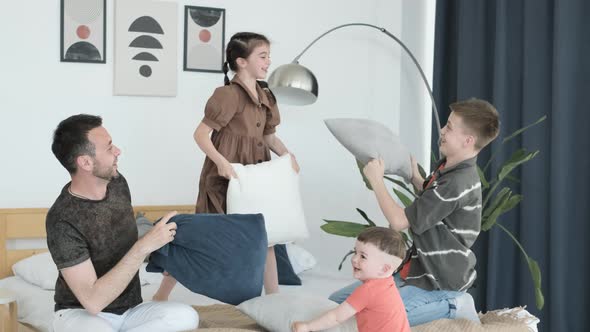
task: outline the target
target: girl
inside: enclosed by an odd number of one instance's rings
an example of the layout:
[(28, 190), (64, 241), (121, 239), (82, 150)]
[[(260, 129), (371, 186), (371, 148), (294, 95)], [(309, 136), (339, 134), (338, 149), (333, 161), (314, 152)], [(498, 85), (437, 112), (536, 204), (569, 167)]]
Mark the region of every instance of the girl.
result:
[[(240, 32), (231, 37), (226, 50), (226, 61), (223, 66), (225, 85), (216, 89), (206, 104), (204, 117), (194, 132), (194, 138), (197, 144), (206, 155), (200, 178), (199, 189), (195, 213), (226, 213), (226, 196), (229, 179), (237, 176), (230, 163), (252, 164), (271, 160), (270, 150), (280, 156), (290, 153), (283, 143), (275, 134), (275, 127), (281, 122), (275, 98), (265, 82), (259, 81), (266, 77), (270, 63), (270, 42), (264, 35), (247, 32)], [(274, 248), (269, 246), (264, 277), (265, 294), (278, 293), (278, 278)], [(154, 298), (156, 300), (165, 300), (175, 283), (171, 276), (166, 276)], [(295, 158), (291, 153), (292, 165), (295, 171), (299, 173), (299, 167)], [(230, 68), (235, 74), (231, 82), (227, 75)]]

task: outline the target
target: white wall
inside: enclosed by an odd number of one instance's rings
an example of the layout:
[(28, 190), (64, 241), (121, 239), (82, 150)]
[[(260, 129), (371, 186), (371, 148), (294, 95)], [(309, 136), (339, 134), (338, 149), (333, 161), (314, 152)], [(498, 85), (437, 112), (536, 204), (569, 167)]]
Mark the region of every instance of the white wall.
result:
[[(333, 26), (350, 22), (365, 22), (383, 26), (417, 49), (418, 60), (431, 70), (432, 54), (426, 46), (433, 22), (433, 17), (422, 18), (423, 8), (432, 6), (428, 0), (405, 2), (400, 0), (292, 1), (210, 1), (197, 2), (178, 1), (178, 94), (175, 98), (113, 96), (113, 1), (107, 1), (107, 64), (59, 63), (59, 1), (37, 1), (32, 12), (29, 3), (17, 1), (0, 13), (3, 42), (0, 54), (0, 129), (2, 150), (0, 208), (49, 207), (70, 177), (50, 152), (51, 134), (58, 122), (70, 115), (84, 112), (103, 116), (105, 126), (123, 152), (119, 162), (120, 169), (130, 183), (134, 204), (193, 204), (197, 194), (197, 182), (204, 156), (192, 139), (193, 131), (203, 115), (204, 104), (215, 87), (223, 84), (222, 74), (182, 72), (183, 5), (187, 4), (226, 8), (226, 40), (237, 31), (255, 31), (267, 35), (272, 41), (273, 67), (289, 62), (313, 39)], [(337, 261), (353, 244), (353, 240), (327, 235), (319, 229), (323, 218), (361, 221), (354, 207), (363, 208), (381, 224), (385, 224), (371, 193), (364, 188), (353, 158), (329, 133), (321, 120), (333, 117), (366, 117), (381, 121), (402, 134), (402, 139), (421, 160), (428, 155), (429, 130), (424, 131), (425, 121), (430, 121), (428, 102), (417, 102), (423, 96), (418, 93), (415, 98), (403, 98), (409, 92), (406, 84), (416, 72), (407, 69), (399, 47), (377, 31), (364, 28), (349, 28), (335, 32), (320, 41), (304, 55), (300, 62), (314, 71), (320, 83), (320, 98), (314, 105), (299, 107), (281, 105), (282, 123), (277, 133), (297, 156), (301, 166), (302, 193), (312, 238), (303, 243), (324, 265), (337, 266)]]

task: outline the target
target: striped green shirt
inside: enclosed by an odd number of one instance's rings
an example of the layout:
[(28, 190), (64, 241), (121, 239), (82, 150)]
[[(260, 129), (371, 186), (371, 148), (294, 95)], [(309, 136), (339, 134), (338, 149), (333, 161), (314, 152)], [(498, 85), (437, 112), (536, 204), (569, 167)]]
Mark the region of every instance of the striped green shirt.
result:
[(426, 179), (425, 185), (435, 176), (432, 182), (411, 205), (405, 209), (415, 247), (406, 283), (427, 290), (444, 290), (465, 291), (472, 285), (476, 278), (475, 266), (476, 262), (476, 257), (470, 249), (480, 232), (481, 224), (482, 198), (480, 178), (477, 172), (476, 162), (477, 156), (447, 168), (439, 169), (440, 165), (447, 160), (441, 160), (433, 173)]

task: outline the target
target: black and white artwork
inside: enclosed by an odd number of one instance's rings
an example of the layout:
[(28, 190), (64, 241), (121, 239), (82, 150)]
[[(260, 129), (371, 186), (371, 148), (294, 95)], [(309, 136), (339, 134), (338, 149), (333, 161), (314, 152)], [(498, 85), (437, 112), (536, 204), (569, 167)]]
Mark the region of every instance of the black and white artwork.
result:
[(120, 0), (115, 2), (115, 55), (114, 78), (114, 95), (175, 96), (177, 95), (177, 4), (173, 2), (155, 1)]

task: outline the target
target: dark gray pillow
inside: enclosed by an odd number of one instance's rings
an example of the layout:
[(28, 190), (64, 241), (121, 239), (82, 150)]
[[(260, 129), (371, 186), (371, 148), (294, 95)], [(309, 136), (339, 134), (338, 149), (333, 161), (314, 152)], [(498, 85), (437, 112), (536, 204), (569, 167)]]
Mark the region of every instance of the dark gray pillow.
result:
[(249, 299), (260, 296), (263, 284), (263, 275), (268, 245), (263, 214), (181, 214), (173, 217), (169, 220), (177, 224), (177, 232), (173, 241), (151, 254), (146, 271), (151, 272), (158, 272), (167, 271), (183, 285), (192, 291), (223, 302), (236, 305)]
[(380, 157), (384, 159), (385, 167), (385, 174), (393, 174), (403, 177), (406, 181), (410, 182), (411, 178), (411, 169), (410, 154), (397, 135), (381, 123), (367, 119), (338, 118), (340, 119), (326, 119), (325, 122), (328, 128), (338, 141), (355, 156), (355, 158), (365, 165), (372, 159)]

